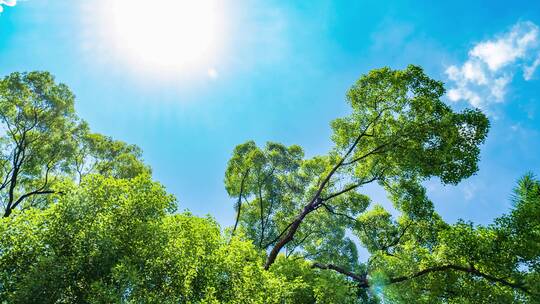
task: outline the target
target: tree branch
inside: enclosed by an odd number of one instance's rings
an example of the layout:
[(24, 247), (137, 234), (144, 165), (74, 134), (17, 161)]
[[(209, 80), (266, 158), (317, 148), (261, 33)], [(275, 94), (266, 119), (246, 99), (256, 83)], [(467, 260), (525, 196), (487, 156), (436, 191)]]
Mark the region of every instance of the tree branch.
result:
[(33, 191), (27, 193), (19, 197), (14, 203), (10, 205), (10, 208), (9, 213), (7, 209), (6, 210), (6, 214), (5, 212), (4, 217), (6, 217), (10, 215), (11, 211), (12, 210), (16, 208), (22, 201), (31, 196), (36, 195), (50, 194), (55, 193), (55, 191), (49, 190), (45, 190), (48, 184), (48, 179), (51, 168), (50, 163), (53, 161), (51, 161), (47, 164), (47, 168), (45, 174), (45, 179), (42, 186), (39, 188)]
[(336, 165), (331, 170), (326, 176), (320, 185), (316, 193), (310, 201), (297, 216), (290, 226), (290, 227), (284, 237), (279, 240), (269, 253), (264, 268), (267, 269), (273, 264), (278, 254), (285, 245), (292, 240), (301, 223), (307, 215), (315, 209), (317, 203), (320, 202), (320, 197), (323, 191), (336, 171), (342, 166), (345, 161), (351, 154), (360, 142), (363, 137), (366, 136), (368, 130), (382, 115), (386, 109), (382, 109), (378, 114), (375, 119), (369, 122), (360, 134), (356, 138), (352, 144)]
[[(510, 288), (519, 290), (530, 295), (530, 291), (523, 283), (516, 283), (481, 272), (472, 265), (468, 267), (450, 264), (437, 266), (424, 269), (409, 276), (403, 276), (391, 278), (388, 280), (388, 284), (397, 284), (417, 278), (431, 273), (442, 272), (451, 270), (465, 273), (482, 278), (493, 283), (497, 283)], [(318, 263), (314, 263), (311, 268), (316, 268), (328, 270), (333, 270), (346, 276), (360, 283), (358, 288), (369, 288), (371, 285), (367, 278), (367, 274), (359, 275), (351, 272), (341, 267), (330, 264), (326, 265)]]
[(388, 252), (388, 251), (390, 248), (395, 246), (398, 245), (401, 240), (410, 226), (413, 224), (411, 223), (409, 223), (394, 240), (390, 243), (383, 246), (382, 246), (381, 250)]
[(258, 176), (257, 183), (258, 192), (260, 211), (260, 221), (261, 233), (259, 243), (259, 248), (262, 248), (262, 244), (264, 239), (265, 228), (264, 215), (264, 207), (262, 195), (261, 184)]
[(369, 287), (369, 283), (367, 279), (367, 275), (359, 275), (349, 271), (341, 267), (331, 264), (323, 264), (316, 262), (314, 263), (313, 263), (311, 267), (320, 269), (325, 270), (333, 270), (341, 274), (346, 276), (359, 283), (359, 287), (361, 288), (365, 288)]
[(14, 207), (13, 205), (14, 201), (14, 192), (17, 185), (17, 181), (20, 170), (25, 157), (25, 148), (24, 144), (25, 138), (26, 133), (23, 133), (20, 143), (16, 143), (16, 152), (14, 152), (12, 164), (13, 169), (11, 174), (11, 178), (9, 179), (8, 200), (4, 213), (4, 217), (8, 217), (11, 213)]
[(339, 216), (345, 217), (350, 220), (354, 222), (358, 221), (353, 217), (347, 214), (338, 212), (334, 210), (330, 206), (325, 203), (322, 203), (321, 201), (320, 205), (324, 207), (325, 207), (326, 210), (332, 214)]
[(450, 264), (438, 266), (427, 268), (416, 273), (410, 276), (404, 276), (392, 278), (389, 281), (390, 284), (393, 284), (402, 282), (426, 275), (430, 273), (452, 270), (466, 273), (483, 278), (491, 282), (498, 283), (507, 287), (520, 290), (526, 293), (530, 293), (529, 289), (522, 284), (510, 282), (504, 279), (493, 276), (482, 272), (477, 269), (472, 265), (470, 267), (466, 267)]
[(233, 236), (234, 235), (238, 225), (240, 216), (242, 201), (243, 192), (244, 184), (246, 179), (249, 174), (250, 169), (248, 168), (244, 174), (242, 178), (240, 187), (240, 191), (237, 202), (238, 210), (237, 209), (237, 214), (233, 230), (231, 236)]
[(364, 180), (356, 184), (350, 186), (342, 190), (332, 194), (324, 198), (321, 198), (321, 201), (327, 201), (342, 194), (346, 193), (355, 189), (363, 185), (368, 184), (377, 180), (381, 178), (380, 174), (375, 176), (370, 179), (366, 180)]

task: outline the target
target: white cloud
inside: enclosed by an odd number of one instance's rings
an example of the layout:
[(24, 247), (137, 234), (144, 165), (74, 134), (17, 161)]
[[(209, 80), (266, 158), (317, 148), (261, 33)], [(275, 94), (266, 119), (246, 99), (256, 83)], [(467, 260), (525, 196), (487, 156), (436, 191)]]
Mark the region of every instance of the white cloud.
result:
[(447, 95), (451, 101), (465, 100), (475, 107), (485, 108), (490, 104), (504, 101), (508, 86), (512, 80), (515, 72), (521, 70), (526, 81), (530, 80), (540, 64), (540, 34), (539, 27), (535, 24), (529, 21), (516, 23), (509, 31), (496, 36), (492, 39), (477, 43), (468, 53), (468, 59), (461, 65), (450, 65), (445, 72), (452, 85)]
[(528, 81), (529, 80), (533, 77), (532, 76), (536, 69), (540, 64), (540, 54), (539, 54), (535, 61), (529, 66), (524, 67), (524, 71), (523, 75), (524, 79)]
[(0, 12), (4, 11), (3, 10), (3, 5), (10, 6), (11, 6), (11, 7), (16, 5), (17, 1), (18, 0), (0, 0)]
[(476, 185), (472, 183), (469, 183), (464, 185), (462, 190), (463, 190), (464, 199), (467, 201), (471, 201), (474, 198), (477, 191), (478, 190)]

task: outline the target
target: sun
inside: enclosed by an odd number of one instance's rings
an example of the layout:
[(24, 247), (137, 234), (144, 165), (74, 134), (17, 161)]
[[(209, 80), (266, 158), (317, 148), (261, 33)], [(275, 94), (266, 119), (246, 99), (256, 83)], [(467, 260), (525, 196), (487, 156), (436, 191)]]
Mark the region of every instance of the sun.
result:
[(218, 53), (220, 33), (220, 14), (218, 2), (210, 0), (106, 0), (105, 25), (109, 42), (121, 59), (128, 59), (130, 63), (152, 69), (163, 69), (176, 71), (196, 66), (201, 66), (213, 60)]

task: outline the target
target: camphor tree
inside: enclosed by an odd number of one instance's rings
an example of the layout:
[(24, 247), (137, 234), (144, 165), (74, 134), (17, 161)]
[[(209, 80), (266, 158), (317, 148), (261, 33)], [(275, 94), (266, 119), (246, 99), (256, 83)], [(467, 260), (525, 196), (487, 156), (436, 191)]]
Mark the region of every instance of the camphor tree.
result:
[(74, 108), (74, 95), (66, 85), (55, 83), (54, 79), (48, 72), (32, 72), (30, 73), (13, 73), (0, 80), (0, 196), (4, 217), (10, 216), (14, 210), (34, 206), (41, 206), (47, 202), (47, 196), (53, 192), (53, 185), (66, 178), (81, 180), (87, 173), (97, 173), (119, 177), (127, 177), (149, 172), (149, 168), (140, 161), (141, 151), (135, 146), (129, 145), (98, 134), (91, 133), (86, 123), (77, 117)]
[[(314, 276), (309, 264), (299, 260), (294, 265), (283, 259), (274, 272), (264, 271), (262, 253), (242, 237), (223, 238), (219, 227), (213, 220), (200, 218), (187, 214), (174, 214), (175, 200), (158, 183), (151, 180), (149, 168), (141, 162), (138, 148), (99, 134), (91, 133), (87, 125), (74, 114), (74, 96), (65, 85), (55, 83), (53, 78), (48, 72), (12, 73), (0, 81), (0, 100), (2, 156), (2, 193), (5, 215), (0, 221), (0, 303), (15, 303), (241, 303), (345, 303), (355, 301), (355, 293), (347, 279), (335, 274)], [(304, 280), (294, 279), (301, 274)]]
[[(434, 212), (418, 217), (411, 213), (412, 209), (403, 212), (396, 222), (392, 220), (390, 214), (378, 207), (359, 218), (359, 226), (368, 227), (356, 231), (362, 243), (366, 245), (370, 253), (369, 267), (372, 279), (368, 281), (366, 273), (359, 277), (358, 283), (365, 288), (375, 285), (386, 286), (381, 292), (385, 300), (395, 303), (538, 303), (540, 299), (540, 196), (540, 182), (529, 173), (518, 182), (513, 200), (514, 206), (509, 214), (497, 218), (492, 225), (484, 226), (475, 226), (471, 223), (460, 221), (453, 225), (448, 225)], [(412, 196), (393, 195), (394, 203), (401, 205), (409, 204), (411, 207), (421, 201), (431, 206), (421, 189)], [(396, 239), (396, 231), (402, 231)]]
[(213, 219), (197, 217), (188, 213), (175, 213), (176, 201), (160, 184), (150, 179), (149, 175), (143, 174), (133, 178), (121, 179), (91, 174), (78, 183), (68, 181), (54, 185), (63, 193), (52, 194), (56, 202), (43, 209), (32, 208), (0, 220), (0, 303), (217, 303), (276, 303), (357, 303), (355, 289), (347, 279), (335, 273), (316, 274), (309, 264), (302, 261), (278, 260), (272, 272), (263, 269), (264, 256), (250, 241), (243, 240), (239, 237), (227, 238)]
[(480, 145), (485, 140), (489, 127), (488, 119), (478, 110), (467, 109), (457, 113), (440, 100), (444, 93), (443, 84), (426, 76), (420, 67), (410, 66), (403, 70), (380, 69), (372, 71), (358, 80), (348, 92), (347, 98), (352, 110), (352, 114), (332, 121), (334, 149), (326, 155), (305, 159), (301, 147), (269, 143), (262, 149), (250, 142), (237, 146), (226, 170), (225, 181), (227, 192), (236, 199), (237, 221), (234, 231), (240, 226), (258, 247), (268, 252), (265, 268), (269, 270), (280, 253), (290, 256), (308, 258), (315, 267), (335, 270), (344, 274), (353, 274), (367, 267), (357, 262), (356, 245), (346, 236), (349, 229), (359, 235), (364, 247), (375, 246), (366, 239), (378, 241), (377, 247), (389, 250), (396, 245), (409, 228), (392, 226), (381, 236), (372, 228), (381, 221), (387, 221), (388, 217), (379, 206), (368, 211), (371, 199), (360, 192), (362, 186), (371, 183), (379, 183), (396, 199), (396, 208), (409, 216), (412, 222), (433, 215), (433, 210), (421, 182), (437, 176), (443, 183), (455, 184), (476, 172)]
[[(76, 117), (73, 110), (73, 96), (65, 86), (55, 84), (49, 73), (12, 74), (1, 81), (0, 95), (2, 122), (2, 198), (10, 215), (0, 218), (0, 303), (406, 303), (540, 303), (540, 182), (531, 175), (524, 176), (516, 188), (513, 210), (487, 227), (461, 221), (451, 226), (437, 216), (421, 182), (436, 176), (445, 183), (456, 183), (477, 171), (478, 149), (488, 131), (488, 121), (480, 112), (471, 110), (455, 113), (440, 101), (443, 91), (442, 84), (426, 77), (420, 68), (412, 66), (403, 71), (376, 70), (361, 78), (348, 94), (352, 114), (333, 122), (335, 148), (328, 154), (306, 159), (300, 147), (269, 143), (261, 149), (251, 142), (237, 146), (229, 163), (225, 178), (226, 189), (236, 200), (237, 218), (229, 233), (224, 234), (214, 220), (176, 212), (176, 200), (158, 183), (151, 180), (149, 168), (141, 162), (138, 148), (89, 131), (88, 126)], [(361, 192), (362, 185), (378, 182), (385, 190), (400, 215), (396, 218)], [(365, 247), (371, 255), (366, 263), (358, 263), (357, 245)], [(358, 236), (358, 243), (348, 239), (351, 234)]]
[(332, 121), (334, 149), (327, 155), (305, 160), (301, 148), (297, 146), (288, 147), (270, 142), (264, 150), (258, 149), (252, 141), (236, 147), (227, 169), (225, 181), (229, 194), (237, 198), (238, 219), (262, 249), (270, 249), (265, 268), (271, 267), (281, 249), (307, 249), (311, 235), (326, 235), (325, 226), (337, 220), (343, 222), (340, 226), (354, 225), (357, 216), (365, 211), (369, 204), (369, 198), (357, 191), (364, 185), (377, 182), (387, 188), (391, 188), (400, 183), (407, 183), (419, 187), (422, 180), (433, 177), (439, 177), (443, 183), (456, 183), (476, 172), (480, 145), (485, 139), (489, 125), (487, 118), (477, 110), (466, 110), (460, 113), (455, 112), (440, 100), (444, 92), (443, 83), (428, 78), (419, 67), (411, 66), (402, 71), (385, 68), (372, 71), (358, 80), (346, 95), (353, 111), (349, 116)]
[(248, 243), (237, 240), (227, 243), (223, 241), (219, 227), (213, 220), (185, 214), (171, 214), (176, 207), (175, 200), (159, 183), (151, 181), (148, 175), (143, 174), (130, 179), (118, 179), (94, 174), (87, 177), (79, 184), (68, 182), (55, 185), (62, 190), (62, 194), (54, 194), (56, 202), (45, 209), (31, 208), (13, 216), (0, 219), (0, 303), (261, 303), (263, 299), (273, 297), (268, 303), (282, 303), (294, 286), (270, 273), (263, 270), (260, 254)]

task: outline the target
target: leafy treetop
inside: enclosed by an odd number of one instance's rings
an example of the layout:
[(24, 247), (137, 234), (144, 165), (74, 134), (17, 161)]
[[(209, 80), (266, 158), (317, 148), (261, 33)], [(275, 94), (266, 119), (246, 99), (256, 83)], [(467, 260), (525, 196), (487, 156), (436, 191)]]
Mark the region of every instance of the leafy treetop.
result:
[[(277, 143), (269, 143), (263, 150), (250, 142), (237, 146), (228, 165), (225, 176), (226, 188), (230, 195), (236, 198), (237, 221), (254, 241), (261, 248), (269, 251), (266, 268), (270, 267), (283, 249), (287, 255), (297, 252), (316, 260), (346, 260), (350, 267), (355, 267), (356, 248), (345, 232), (354, 226), (357, 218), (366, 211), (371, 200), (359, 191), (363, 185), (377, 182), (390, 191), (406, 185), (400, 194), (393, 190), (396, 195), (409, 196), (423, 189), (421, 182), (427, 178), (438, 177), (444, 183), (455, 184), (476, 172), (479, 155), (479, 145), (485, 140), (489, 127), (488, 119), (478, 110), (467, 109), (462, 112), (455, 112), (441, 100), (444, 91), (443, 84), (426, 76), (420, 67), (410, 66), (404, 70), (393, 70), (386, 68), (372, 71), (360, 78), (348, 92), (347, 98), (352, 110), (352, 114), (332, 121), (334, 148), (326, 155), (305, 159), (302, 149), (298, 146), (287, 147)], [(415, 200), (415, 206), (409, 206), (410, 212), (429, 211), (431, 205)]]
[(141, 152), (138, 147), (113, 140), (108, 137), (90, 132), (87, 124), (76, 116), (74, 105), (74, 95), (65, 84), (56, 84), (52, 75), (46, 72), (31, 72), (29, 73), (13, 73), (0, 80), (0, 165), (0, 198), (5, 217), (10, 216), (14, 209), (43, 206), (47, 200), (46, 196), (53, 193), (53, 185), (65, 179), (80, 180), (88, 173), (97, 173), (118, 177), (131, 177), (151, 171), (141, 160)]

